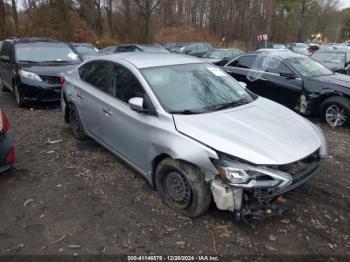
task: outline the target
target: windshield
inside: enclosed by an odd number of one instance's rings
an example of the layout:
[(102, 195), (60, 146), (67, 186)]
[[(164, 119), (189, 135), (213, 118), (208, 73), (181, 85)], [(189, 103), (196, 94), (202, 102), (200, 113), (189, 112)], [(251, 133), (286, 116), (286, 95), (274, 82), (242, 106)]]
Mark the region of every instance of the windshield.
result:
[(28, 44), (16, 44), (16, 57), (19, 62), (75, 62), (75, 63), (80, 61), (78, 57), (67, 45), (54, 43), (32, 43)]
[(315, 77), (322, 76), (331, 75), (334, 73), (319, 63), (308, 57), (293, 57), (295, 58), (291, 58), (287, 59), (287, 60), (296, 71), (300, 74), (306, 77)]
[(235, 103), (239, 105), (242, 103), (249, 103), (255, 99), (252, 94), (248, 93), (241, 85), (217, 67), (207, 63), (191, 64), (167, 66), (142, 69), (141, 71), (155, 94), (164, 108), (170, 113), (201, 113), (220, 109), (222, 107)]
[(76, 45), (75, 48), (78, 53), (86, 55), (96, 55), (94, 54), (98, 53), (95, 48), (91, 46), (81, 45)]
[(346, 59), (345, 53), (327, 52), (317, 52), (312, 55), (312, 58), (318, 61), (328, 63), (340, 63), (345, 64), (345, 57)]

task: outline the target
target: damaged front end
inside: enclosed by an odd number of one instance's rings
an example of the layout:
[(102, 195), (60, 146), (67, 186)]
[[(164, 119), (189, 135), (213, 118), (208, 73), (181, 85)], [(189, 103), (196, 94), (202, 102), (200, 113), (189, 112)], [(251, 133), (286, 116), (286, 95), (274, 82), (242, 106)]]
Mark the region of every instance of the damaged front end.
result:
[(263, 219), (269, 216), (280, 215), (286, 209), (285, 200), (281, 195), (292, 190), (309, 180), (317, 169), (320, 162), (320, 154), (318, 150), (306, 158), (290, 164), (277, 166), (257, 166), (245, 163), (242, 163), (224, 156), (218, 160), (213, 161), (220, 174), (211, 181), (211, 189), (215, 203), (219, 209), (231, 211), (235, 214), (236, 220), (249, 215), (256, 219)]

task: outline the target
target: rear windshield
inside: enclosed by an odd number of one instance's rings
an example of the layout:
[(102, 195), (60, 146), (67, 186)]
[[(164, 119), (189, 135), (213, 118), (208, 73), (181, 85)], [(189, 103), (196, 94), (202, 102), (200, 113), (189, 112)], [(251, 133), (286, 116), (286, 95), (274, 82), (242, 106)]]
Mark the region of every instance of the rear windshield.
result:
[(326, 63), (345, 63), (346, 59), (346, 55), (345, 53), (329, 52), (317, 52), (312, 55), (312, 58), (318, 61)]
[(17, 61), (22, 62), (66, 62), (75, 63), (80, 61), (78, 57), (68, 45), (57, 43), (35, 42), (37, 43), (24, 43), (16, 44), (16, 55)]

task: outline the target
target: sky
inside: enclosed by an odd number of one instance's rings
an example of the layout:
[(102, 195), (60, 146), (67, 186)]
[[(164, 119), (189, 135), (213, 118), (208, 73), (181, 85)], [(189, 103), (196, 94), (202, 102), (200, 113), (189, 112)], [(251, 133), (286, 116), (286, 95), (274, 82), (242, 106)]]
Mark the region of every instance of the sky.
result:
[(346, 8), (350, 7), (350, 0), (340, 0), (340, 4), (342, 9), (345, 8)]

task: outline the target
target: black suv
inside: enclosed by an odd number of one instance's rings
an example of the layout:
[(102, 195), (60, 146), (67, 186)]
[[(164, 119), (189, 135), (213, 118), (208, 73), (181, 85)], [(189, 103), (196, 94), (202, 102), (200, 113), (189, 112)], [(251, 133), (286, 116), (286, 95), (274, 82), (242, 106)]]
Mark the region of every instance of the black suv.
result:
[(23, 107), (29, 102), (41, 101), (44, 102), (59, 101), (61, 90), (60, 88), (61, 74), (76, 67), (81, 61), (77, 55), (67, 44), (52, 39), (36, 38), (16, 38), (4, 41), (0, 51), (0, 89), (3, 91), (7, 89), (14, 93), (18, 106)]

